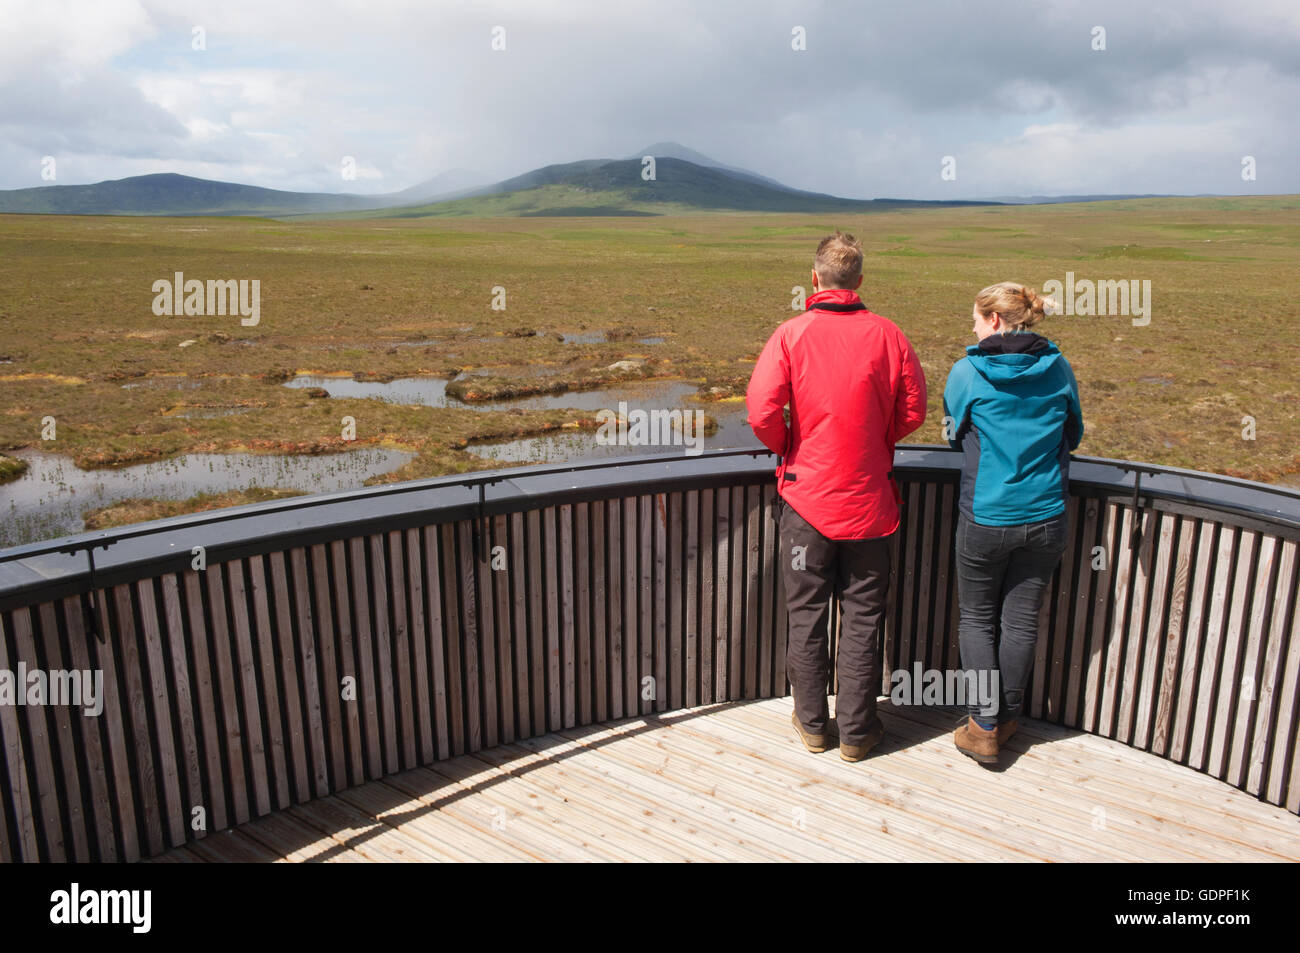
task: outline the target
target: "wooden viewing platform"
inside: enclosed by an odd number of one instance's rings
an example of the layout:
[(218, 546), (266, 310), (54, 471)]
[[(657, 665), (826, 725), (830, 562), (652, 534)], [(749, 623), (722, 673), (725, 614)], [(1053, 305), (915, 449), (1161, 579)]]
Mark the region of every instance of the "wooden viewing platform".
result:
[(1300, 858), (1300, 827), (1294, 815), (1202, 774), (1114, 741), (1034, 720), (1024, 722), (996, 768), (988, 769), (957, 753), (950, 738), (956, 710), (881, 705), (887, 734), (878, 751), (861, 764), (844, 763), (834, 749), (814, 756), (803, 749), (790, 726), (791, 700), (787, 697), (702, 707), (569, 729), (465, 755), (301, 804), (162, 854), (155, 861), (851, 861), (1294, 861)]

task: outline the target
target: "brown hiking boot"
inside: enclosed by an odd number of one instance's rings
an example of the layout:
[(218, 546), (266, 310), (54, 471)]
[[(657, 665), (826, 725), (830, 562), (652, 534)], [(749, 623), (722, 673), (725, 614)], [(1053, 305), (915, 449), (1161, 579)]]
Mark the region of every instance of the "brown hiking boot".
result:
[(1016, 733), (1018, 726), (1018, 721), (1014, 719), (997, 725), (997, 740), (999, 747), (1003, 745)]
[(805, 747), (812, 753), (821, 753), (827, 750), (828, 744), (828, 738), (838, 738), (838, 730), (834, 719), (828, 719), (826, 733), (811, 733), (806, 731), (800, 722), (796, 713), (792, 712), (791, 721)]
[(954, 734), (954, 743), (959, 751), (981, 763), (995, 763), (998, 759), (999, 746), (997, 729), (982, 729), (972, 717), (968, 716), (958, 724)]
[(839, 746), (840, 755), (843, 760), (851, 763), (863, 760), (874, 747), (882, 740), (884, 732), (882, 722), (877, 718), (873, 723), (866, 739), (860, 744), (849, 744), (841, 742)]

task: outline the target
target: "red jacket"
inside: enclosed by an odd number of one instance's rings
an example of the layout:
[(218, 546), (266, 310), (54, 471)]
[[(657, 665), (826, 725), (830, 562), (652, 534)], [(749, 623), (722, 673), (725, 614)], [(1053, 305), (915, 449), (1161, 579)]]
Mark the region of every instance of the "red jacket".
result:
[[(898, 529), (900, 496), (892, 479), (894, 443), (917, 429), (926, 419), (927, 383), (914, 349), (900, 329), (890, 321), (865, 309), (855, 291), (832, 289), (818, 292), (807, 299), (808, 311), (781, 324), (768, 341), (756, 363), (747, 391), (748, 422), (759, 439), (782, 459), (776, 470), (778, 492), (795, 511), (827, 538), (848, 540), (886, 536)], [(789, 428), (783, 419), (783, 406), (788, 402), (792, 411)]]

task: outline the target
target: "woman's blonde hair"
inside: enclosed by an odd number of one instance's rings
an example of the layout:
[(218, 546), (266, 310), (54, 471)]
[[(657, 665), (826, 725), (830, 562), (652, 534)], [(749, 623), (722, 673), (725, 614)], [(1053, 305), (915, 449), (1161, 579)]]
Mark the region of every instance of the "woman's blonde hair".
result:
[(1043, 297), (1032, 288), (1013, 282), (1003, 282), (986, 287), (980, 291), (974, 302), (980, 314), (986, 317), (996, 312), (1009, 331), (1021, 331), (1030, 329), (1040, 321), (1050, 309), (1056, 309), (1056, 303), (1053, 299)]

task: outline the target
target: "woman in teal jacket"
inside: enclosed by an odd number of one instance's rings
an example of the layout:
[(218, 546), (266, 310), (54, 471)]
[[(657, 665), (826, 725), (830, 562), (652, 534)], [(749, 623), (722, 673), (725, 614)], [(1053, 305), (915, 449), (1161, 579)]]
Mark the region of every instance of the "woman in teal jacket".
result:
[(952, 445), (964, 451), (956, 542), (960, 617), (959, 642), (963, 669), (975, 677), (966, 682), (980, 697), (967, 699), (969, 712), (954, 733), (956, 748), (979, 762), (996, 763), (999, 749), (1014, 733), (1034, 658), (1042, 600), (1067, 543), (1068, 454), (1078, 446), (1084, 431), (1077, 384), (1069, 363), (1053, 343), (1032, 330), (1052, 303), (1030, 288), (1008, 281), (983, 289), (975, 300), (973, 330), (978, 340), (952, 368), (944, 391), (945, 423)]

